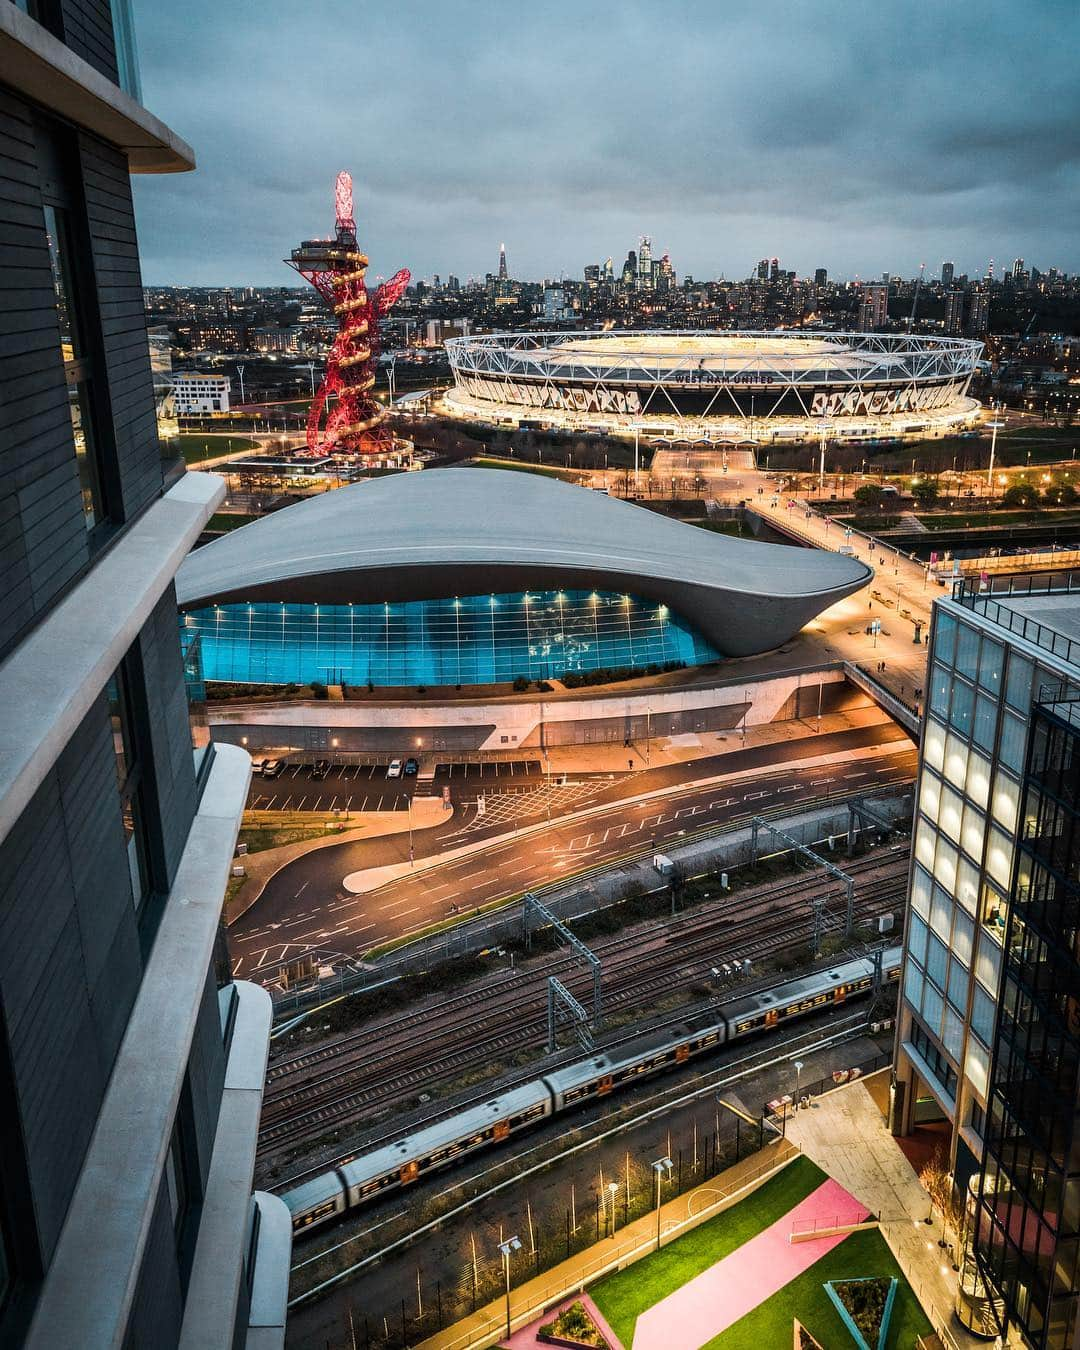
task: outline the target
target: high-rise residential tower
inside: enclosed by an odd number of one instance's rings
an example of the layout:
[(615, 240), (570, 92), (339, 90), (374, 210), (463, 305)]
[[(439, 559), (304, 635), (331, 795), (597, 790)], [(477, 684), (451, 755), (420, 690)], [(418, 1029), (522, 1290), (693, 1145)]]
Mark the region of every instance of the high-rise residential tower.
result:
[(209, 745), (188, 704), (201, 690), (197, 648), (179, 643), (174, 574), (225, 493), (223, 481), (161, 457), (129, 174), (190, 170), (194, 153), (141, 104), (128, 3), (70, 0), (18, 5), (2, 0), (0, 25), (0, 258), (7, 289), (0, 310), (0, 1148), (0, 1345), (23, 1350), (99, 1347), (268, 1350), (283, 1343), (290, 1246), (289, 1214), (279, 1199), (250, 1191), (272, 1008), (263, 988), (232, 981), (220, 918), (251, 768), (246, 752)]

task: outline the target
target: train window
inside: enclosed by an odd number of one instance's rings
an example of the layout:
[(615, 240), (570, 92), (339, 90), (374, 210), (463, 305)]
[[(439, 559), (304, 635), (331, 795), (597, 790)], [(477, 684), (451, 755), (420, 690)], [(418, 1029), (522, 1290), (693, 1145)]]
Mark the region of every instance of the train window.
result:
[(307, 1226), (326, 1216), (336, 1212), (337, 1202), (336, 1200), (326, 1201), (304, 1215), (296, 1216), (293, 1221), (293, 1229), (297, 1230)]

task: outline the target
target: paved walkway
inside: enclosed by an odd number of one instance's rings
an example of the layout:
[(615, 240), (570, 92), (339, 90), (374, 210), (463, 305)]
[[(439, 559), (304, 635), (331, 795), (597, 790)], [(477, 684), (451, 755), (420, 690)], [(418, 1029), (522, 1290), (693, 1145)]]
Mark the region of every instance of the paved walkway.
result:
[[(754, 470), (740, 473), (740, 485), (728, 494), (716, 494), (725, 506), (744, 499), (749, 508), (782, 532), (820, 548), (836, 551), (843, 545), (851, 546), (857, 559), (875, 568), (875, 577), (865, 589), (828, 610), (806, 628), (819, 634), (836, 657), (862, 664), (898, 696), (912, 703), (914, 690), (925, 686), (926, 646), (913, 644), (914, 620), (921, 620), (925, 640), (933, 600), (949, 593), (927, 578), (927, 569), (881, 540), (872, 549), (861, 535), (845, 536), (844, 528), (800, 503), (790, 508), (791, 494), (777, 492), (777, 477)], [(864, 634), (868, 619), (881, 619), (882, 630), (875, 639)], [(885, 671), (877, 673), (877, 662), (885, 661)], [(897, 610), (908, 610), (909, 618), (902, 617)]]
[(987, 1344), (968, 1334), (951, 1315), (958, 1282), (947, 1253), (937, 1245), (942, 1234), (940, 1224), (926, 1225), (930, 1202), (905, 1156), (890, 1133), (866, 1083), (859, 1081), (815, 1099), (810, 1109), (797, 1112), (787, 1121), (787, 1138), (844, 1187), (860, 1197), (879, 1218), (881, 1231), (907, 1279), (949, 1350), (973, 1350)]
[(844, 1240), (846, 1232), (792, 1243), (791, 1233), (805, 1231), (815, 1224), (836, 1226), (863, 1222), (869, 1211), (831, 1177), (779, 1220), (637, 1317), (632, 1350), (697, 1350), (799, 1276)]

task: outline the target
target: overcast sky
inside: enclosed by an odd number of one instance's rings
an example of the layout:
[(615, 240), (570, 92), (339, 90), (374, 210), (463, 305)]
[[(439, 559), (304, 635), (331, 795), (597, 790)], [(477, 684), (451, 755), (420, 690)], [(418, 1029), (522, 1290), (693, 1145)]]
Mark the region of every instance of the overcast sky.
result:
[(1080, 271), (1080, 5), (1074, 0), (756, 0), (365, 0), (135, 0), (144, 102), (196, 150), (196, 173), (135, 179), (144, 278), (148, 283), (288, 284), (291, 274), (280, 262), (298, 240), (332, 232), (334, 174), (345, 166), (354, 173), (359, 231), (375, 276), (407, 265), (416, 277), (494, 272), (501, 240), (516, 278), (580, 277), (583, 265), (613, 256), (617, 268), (640, 234), (651, 234), (655, 256), (667, 250), (679, 275), (745, 277), (759, 257), (774, 255), (801, 276), (822, 265), (839, 277), (938, 271), (943, 258), (976, 275), (1023, 255), (1029, 265)]

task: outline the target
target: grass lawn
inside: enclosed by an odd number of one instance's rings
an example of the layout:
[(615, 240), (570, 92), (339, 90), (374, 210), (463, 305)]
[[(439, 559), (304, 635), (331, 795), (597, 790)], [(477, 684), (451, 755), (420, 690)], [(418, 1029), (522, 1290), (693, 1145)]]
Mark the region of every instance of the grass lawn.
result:
[(939, 514), (919, 514), (919, 518), (929, 530), (948, 530), (981, 527), (1032, 525), (1068, 525), (1080, 523), (1080, 512), (1073, 511), (1019, 510), (1013, 511), (999, 510), (992, 513), (982, 512)]
[(258, 517), (236, 513), (213, 513), (209, 519), (206, 526), (207, 531), (229, 531), (237, 529), (250, 523)]
[(177, 438), (185, 464), (196, 464), (206, 459), (229, 454), (240, 454), (257, 448), (257, 443), (241, 435), (207, 434), (192, 434), (184, 433)]
[(851, 1234), (817, 1263), (707, 1344), (704, 1350), (770, 1350), (791, 1345), (793, 1318), (797, 1317), (826, 1350), (855, 1345), (823, 1288), (824, 1281), (869, 1276), (897, 1276), (900, 1280), (892, 1313), (886, 1350), (912, 1350), (919, 1338), (933, 1329), (902, 1274), (883, 1237), (876, 1230)]
[[(800, 1157), (742, 1202), (672, 1242), (669, 1246), (604, 1279), (588, 1291), (624, 1346), (630, 1348), (638, 1316), (771, 1225), (823, 1184), (826, 1174), (806, 1158)], [(771, 1350), (786, 1343), (781, 1339), (758, 1341), (753, 1350)], [(791, 1340), (789, 1319), (788, 1344)]]
[(326, 837), (327, 833), (325, 818), (319, 817), (316, 821), (292, 826), (265, 827), (244, 824), (239, 833), (239, 842), (246, 843), (250, 854), (297, 842)]

